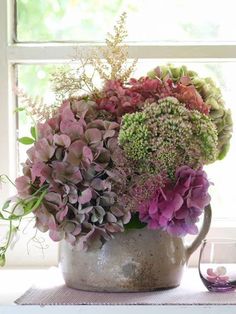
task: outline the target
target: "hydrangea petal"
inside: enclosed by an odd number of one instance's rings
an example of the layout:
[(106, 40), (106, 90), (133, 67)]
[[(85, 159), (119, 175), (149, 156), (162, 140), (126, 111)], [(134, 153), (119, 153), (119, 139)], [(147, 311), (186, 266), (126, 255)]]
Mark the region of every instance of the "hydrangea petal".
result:
[(81, 194), (78, 199), (79, 203), (81, 204), (85, 204), (89, 202), (90, 202), (90, 201), (92, 198), (92, 192), (90, 188), (89, 188), (85, 189), (85, 190), (81, 192)]

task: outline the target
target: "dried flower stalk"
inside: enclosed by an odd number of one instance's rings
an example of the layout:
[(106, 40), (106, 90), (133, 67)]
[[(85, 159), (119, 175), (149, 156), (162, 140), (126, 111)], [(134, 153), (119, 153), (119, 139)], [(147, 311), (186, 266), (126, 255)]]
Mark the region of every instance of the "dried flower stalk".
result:
[[(79, 61), (80, 65), (79, 67), (75, 69), (61, 68), (52, 74), (52, 82), (54, 91), (59, 98), (67, 96), (69, 97), (76, 96), (82, 93), (89, 93), (92, 98), (96, 98), (99, 94), (99, 90), (94, 83), (94, 75), (98, 74), (100, 79), (105, 81), (110, 80), (118, 80), (125, 82), (128, 80), (136, 65), (137, 61), (136, 59), (128, 66), (128, 46), (123, 44), (124, 40), (127, 36), (127, 32), (125, 28), (126, 13), (123, 13), (114, 29), (114, 34), (108, 33), (106, 41), (106, 46), (93, 49), (89, 55), (85, 59), (81, 54), (78, 47), (74, 61)], [(88, 73), (88, 68), (92, 67), (93, 69), (92, 75)]]
[(101, 48), (94, 51), (90, 59), (90, 63), (92, 64), (99, 74), (100, 78), (106, 81), (109, 80), (119, 80), (124, 82), (128, 80), (136, 65), (137, 61), (136, 59), (132, 62), (130, 66), (127, 65), (128, 55), (128, 49), (127, 45), (122, 44), (127, 36), (126, 25), (126, 13), (123, 13), (120, 18), (118, 22), (114, 27), (114, 34), (108, 33), (106, 40), (106, 46)]
[(66, 66), (58, 68), (55, 72), (51, 74), (51, 80), (56, 97), (59, 100), (65, 99), (65, 97), (69, 98), (80, 95), (82, 91), (82, 93), (88, 93), (92, 96), (98, 93), (98, 91), (93, 82), (94, 70), (92, 75), (88, 75), (87, 70), (89, 63), (88, 59), (81, 58), (80, 61), (81, 65), (75, 69), (69, 69)]
[(17, 95), (19, 99), (21, 104), (20, 108), (26, 111), (27, 113), (34, 121), (41, 122), (45, 121), (49, 119), (54, 116), (56, 111), (58, 107), (55, 103), (55, 105), (50, 105), (45, 104), (43, 98), (39, 96), (33, 97), (30, 96), (26, 93), (21, 90), (17, 89)]

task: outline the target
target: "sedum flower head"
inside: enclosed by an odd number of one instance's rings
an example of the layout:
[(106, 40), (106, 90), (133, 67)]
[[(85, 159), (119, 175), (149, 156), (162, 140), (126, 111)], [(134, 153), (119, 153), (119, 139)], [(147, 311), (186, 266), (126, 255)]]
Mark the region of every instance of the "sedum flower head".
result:
[(201, 78), (196, 72), (190, 70), (185, 66), (176, 67), (172, 65), (165, 65), (157, 68), (149, 72), (148, 75), (151, 78), (157, 78), (164, 80), (170, 78), (176, 84), (184, 80), (188, 79), (202, 98), (205, 105), (209, 107), (209, 114), (210, 118), (215, 125), (217, 130), (218, 138), (217, 155), (217, 159), (223, 159), (227, 153), (229, 149), (230, 140), (232, 135), (233, 125), (231, 113), (229, 109), (225, 108), (225, 105), (220, 88), (218, 88), (213, 80), (209, 77), (205, 78)]
[[(215, 127), (208, 116), (197, 111), (188, 109), (174, 97), (168, 97), (158, 101), (158, 103), (147, 104), (142, 112), (137, 112), (132, 114), (128, 114), (123, 117), (119, 137), (119, 142), (129, 158), (137, 161), (141, 164), (145, 164), (145, 172), (148, 168), (155, 173), (167, 173), (171, 178), (174, 174), (176, 167), (183, 165), (187, 165), (194, 168), (198, 167), (199, 165), (211, 163), (215, 161), (217, 156), (217, 132)], [(140, 166), (141, 171), (144, 166)]]
[[(128, 157), (134, 160), (139, 160), (144, 158), (147, 156), (149, 148), (150, 134), (147, 124), (147, 118), (145, 112), (137, 112), (139, 113), (127, 114), (123, 117), (122, 124), (122, 128), (119, 135), (119, 140), (121, 145), (123, 145), (125, 151)], [(132, 143), (132, 145), (129, 144)]]

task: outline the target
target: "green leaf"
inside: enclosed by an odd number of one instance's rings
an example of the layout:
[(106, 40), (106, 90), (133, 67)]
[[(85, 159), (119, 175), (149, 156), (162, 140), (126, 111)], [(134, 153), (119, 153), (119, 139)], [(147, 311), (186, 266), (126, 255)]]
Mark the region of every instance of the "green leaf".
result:
[(145, 227), (146, 227), (147, 224), (140, 221), (139, 219), (139, 215), (138, 213), (134, 213), (133, 215), (132, 213), (132, 217), (129, 223), (124, 226), (126, 230), (133, 229), (141, 229)]
[(37, 198), (34, 198), (34, 199), (27, 203), (25, 207), (24, 208), (24, 212), (23, 216), (27, 215), (32, 212), (36, 202), (37, 202)]
[(46, 195), (48, 191), (47, 190), (43, 191), (43, 192), (38, 199), (37, 202), (36, 202), (31, 210), (32, 211), (36, 210), (41, 204), (45, 195)]
[(30, 145), (34, 143), (36, 141), (32, 138), (28, 137), (21, 137), (23, 138), (19, 138), (18, 141), (22, 144), (26, 145)]
[(19, 107), (14, 110), (16, 112), (21, 112), (25, 110), (25, 107)]
[(228, 152), (230, 147), (230, 143), (229, 142), (225, 144), (224, 144), (221, 148), (220, 152), (218, 156), (218, 160), (223, 160)]
[(1, 254), (0, 257), (0, 267), (6, 266), (5, 265), (6, 261), (5, 256), (5, 254)]
[(45, 195), (48, 191), (46, 190), (45, 189), (39, 197), (34, 197), (34, 198), (29, 200), (25, 200), (21, 205), (23, 206), (24, 212), (23, 214), (19, 215), (13, 214), (9, 216), (9, 220), (18, 220), (22, 217), (26, 216), (36, 210), (41, 204)]
[(7, 200), (4, 204), (2, 208), (2, 210), (4, 210), (8, 208), (11, 202), (11, 200)]
[(35, 126), (32, 126), (30, 130), (31, 134), (34, 140), (35, 139), (36, 141), (36, 130)]

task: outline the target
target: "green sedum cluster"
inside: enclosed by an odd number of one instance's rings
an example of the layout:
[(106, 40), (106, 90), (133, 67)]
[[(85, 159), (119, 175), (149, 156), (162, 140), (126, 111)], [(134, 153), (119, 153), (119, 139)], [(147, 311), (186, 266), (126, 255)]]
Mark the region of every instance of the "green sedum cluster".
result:
[(119, 142), (123, 147), (126, 153), (127, 157), (134, 160), (140, 160), (145, 158), (149, 153), (149, 144), (151, 136), (147, 123), (147, 118), (145, 112), (139, 112), (132, 114), (127, 114), (123, 117), (122, 122), (122, 128), (119, 134)]
[(231, 136), (232, 136), (233, 126), (231, 111), (225, 107), (225, 105), (220, 88), (218, 88), (213, 80), (209, 77), (205, 78), (201, 78), (195, 71), (190, 70), (185, 66), (176, 67), (172, 65), (167, 65), (159, 67), (158, 69), (149, 72), (148, 75), (150, 78), (154, 78), (158, 76), (162, 80), (168, 77), (172, 79), (176, 83), (180, 82), (182, 77), (189, 77), (192, 83), (198, 92), (201, 96), (204, 102), (210, 107), (209, 116), (216, 127), (218, 136), (218, 143), (217, 147), (218, 151), (217, 155), (217, 159), (223, 159), (227, 153), (229, 149)]
[(119, 137), (119, 142), (122, 147), (129, 158), (136, 161), (139, 168), (138, 170), (142, 172), (145, 163), (145, 171), (148, 169), (152, 172), (158, 173), (163, 172), (167, 173), (172, 178), (176, 168), (184, 164), (196, 169), (199, 165), (213, 163), (217, 157), (217, 131), (214, 125), (208, 116), (197, 111), (188, 109), (174, 97), (168, 97), (158, 101), (158, 103), (147, 104), (142, 112), (127, 114), (123, 117)]

